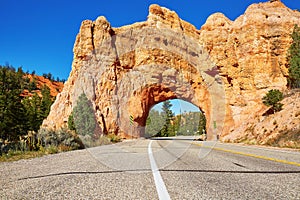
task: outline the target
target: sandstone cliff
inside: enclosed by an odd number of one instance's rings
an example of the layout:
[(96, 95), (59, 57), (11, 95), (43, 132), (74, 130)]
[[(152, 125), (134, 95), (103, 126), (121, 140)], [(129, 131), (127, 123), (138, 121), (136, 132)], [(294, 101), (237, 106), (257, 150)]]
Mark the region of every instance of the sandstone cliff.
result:
[[(291, 10), (278, 0), (274, 2), (260, 3), (249, 6), (245, 13), (234, 21), (231, 21), (222, 14), (218, 13), (209, 17), (206, 23), (201, 30), (201, 41), (206, 47), (218, 66), (224, 78), (224, 82), (227, 86), (226, 97), (229, 106), (228, 110), (232, 115), (233, 121), (232, 128), (229, 133), (233, 136), (239, 132), (243, 132), (246, 130), (241, 128), (242, 124), (256, 116), (260, 116), (265, 112), (265, 107), (260, 100), (268, 90), (276, 88), (282, 91), (286, 90), (288, 72), (287, 55), (287, 51), (291, 43), (291, 39), (290, 35), (293, 30), (294, 25), (300, 23), (300, 12)], [(225, 138), (232, 138), (230, 136)], [(224, 136), (228, 133), (224, 133)]]
[[(71, 72), (62, 92), (58, 95), (49, 115), (42, 125), (46, 128), (56, 129), (66, 126), (67, 119), (75, 105), (79, 95), (84, 92), (93, 104), (97, 120), (104, 133), (112, 133), (126, 135), (129, 130), (129, 115), (133, 116), (136, 127), (142, 127), (145, 123), (150, 108), (155, 104), (168, 99), (179, 98), (192, 102), (203, 110), (208, 118), (208, 128), (212, 129), (211, 125), (216, 119), (222, 126), (218, 126), (218, 134), (227, 139), (235, 136), (244, 122), (256, 116), (260, 116), (265, 112), (265, 107), (260, 100), (269, 89), (286, 90), (288, 72), (286, 56), (291, 40), (290, 34), (293, 30), (294, 24), (300, 25), (300, 12), (291, 10), (279, 1), (255, 4), (249, 6), (245, 13), (233, 22), (220, 13), (210, 16), (200, 30), (187, 22), (181, 20), (175, 12), (155, 5), (150, 6), (147, 21), (114, 29), (104, 17), (99, 17), (94, 21), (87, 20), (82, 22), (74, 47), (74, 58)], [(220, 107), (224, 110), (223, 114), (215, 111)], [(216, 82), (215, 86), (211, 86), (208, 82)], [(223, 91), (219, 91), (221, 82)]]
[(227, 142), (240, 142), (248, 144), (270, 145), (273, 146), (281, 147), (300, 148), (300, 90), (293, 90), (287, 92), (283, 101), (283, 109), (279, 112), (272, 114), (268, 115), (268, 108), (264, 109), (265, 112), (262, 116), (258, 115), (254, 117), (249, 119), (239, 126), (237, 130), (223, 139)]

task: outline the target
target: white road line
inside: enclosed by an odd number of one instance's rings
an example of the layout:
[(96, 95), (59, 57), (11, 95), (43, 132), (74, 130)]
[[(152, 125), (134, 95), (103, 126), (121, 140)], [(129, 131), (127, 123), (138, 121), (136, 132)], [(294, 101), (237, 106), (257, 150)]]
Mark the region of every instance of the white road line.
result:
[(149, 145), (148, 146), (148, 150), (149, 158), (153, 175), (156, 187), (157, 192), (160, 200), (170, 200), (170, 197), (165, 185), (158, 168), (155, 161), (152, 150), (151, 146), (153, 141), (150, 141)]

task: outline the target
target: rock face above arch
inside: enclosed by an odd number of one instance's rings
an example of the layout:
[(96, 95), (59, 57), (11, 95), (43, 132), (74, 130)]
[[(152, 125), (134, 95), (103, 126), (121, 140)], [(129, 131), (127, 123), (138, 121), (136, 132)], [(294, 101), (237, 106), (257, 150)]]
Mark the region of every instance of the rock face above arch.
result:
[[(82, 22), (73, 50), (74, 56), (71, 72), (62, 92), (58, 95), (49, 115), (42, 126), (49, 129), (58, 129), (66, 125), (68, 117), (72, 111), (80, 94), (84, 92), (93, 104), (97, 120), (103, 132), (119, 134), (126, 136), (129, 127), (129, 115), (134, 116), (134, 122), (141, 126), (145, 121), (149, 110), (154, 104), (168, 99), (179, 98), (189, 101), (201, 108), (210, 119), (209, 124), (215, 120), (221, 120), (224, 125), (218, 131), (222, 138), (234, 135), (236, 130), (247, 120), (263, 113), (265, 108), (261, 101), (262, 96), (270, 89), (276, 88), (282, 90), (286, 89), (288, 72), (286, 58), (291, 39), (290, 35), (295, 24), (300, 25), (300, 12), (291, 10), (279, 1), (255, 4), (249, 6), (245, 13), (233, 22), (220, 13), (210, 16), (200, 30), (180, 18), (175, 12), (156, 5), (150, 5), (147, 21), (114, 29), (105, 18), (101, 16), (94, 21), (86, 20)], [(208, 84), (214, 80), (218, 88), (220, 84), (223, 90), (219, 92)], [(224, 116), (215, 116), (213, 109), (220, 109), (224, 111)], [(212, 99), (223, 99), (222, 103), (212, 101)], [(223, 108), (216, 108), (219, 104)]]

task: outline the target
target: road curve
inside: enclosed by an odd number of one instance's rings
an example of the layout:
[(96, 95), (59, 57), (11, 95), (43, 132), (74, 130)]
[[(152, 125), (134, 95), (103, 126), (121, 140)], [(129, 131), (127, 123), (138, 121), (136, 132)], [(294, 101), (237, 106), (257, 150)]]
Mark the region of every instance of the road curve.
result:
[[(279, 149), (231, 144), (225, 144), (210, 142), (196, 142), (188, 138), (162, 138), (151, 140), (146, 139), (127, 141), (116, 144), (46, 156), (39, 158), (6, 163), (0, 163), (0, 199), (155, 199), (164, 198), (160, 193), (159, 189), (164, 184), (167, 195), (171, 199), (300, 199), (300, 152)], [(157, 173), (161, 176), (160, 180), (156, 179)]]

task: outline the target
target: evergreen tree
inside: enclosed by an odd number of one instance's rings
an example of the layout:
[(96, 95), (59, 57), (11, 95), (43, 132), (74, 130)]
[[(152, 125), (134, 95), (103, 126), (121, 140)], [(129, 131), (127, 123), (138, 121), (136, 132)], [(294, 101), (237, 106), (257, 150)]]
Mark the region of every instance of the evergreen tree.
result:
[(10, 66), (6, 66), (4, 67), (0, 66), (0, 138), (3, 140), (14, 141), (18, 140), (20, 135), (26, 135), (29, 130), (37, 131), (42, 123), (43, 119), (49, 115), (50, 107), (53, 102), (52, 98), (50, 94), (50, 89), (46, 86), (44, 86), (41, 92), (43, 96), (41, 99), (36, 93), (31, 97), (25, 97), (25, 98), (21, 95), (24, 89), (36, 88), (36, 81), (31, 82), (25, 75), (21, 67), (16, 70), (16, 69)]
[(91, 103), (88, 99), (84, 93), (82, 93), (79, 97), (77, 101), (77, 105), (74, 107), (73, 112), (73, 116), (75, 127), (77, 134), (84, 136), (86, 135), (93, 136), (96, 126), (96, 121), (93, 108), (92, 107)]
[(36, 93), (31, 97), (26, 97), (22, 102), (26, 110), (26, 114), (28, 121), (27, 120), (28, 129), (37, 132), (39, 129), (43, 121), (44, 117), (44, 115), (41, 110), (41, 99)]
[(179, 134), (181, 126), (182, 118), (182, 116), (180, 115), (178, 115), (174, 117), (173, 122), (173, 129), (174, 135), (175, 135)]
[(165, 120), (165, 122), (159, 134), (159, 136), (167, 137), (168, 136), (174, 135), (174, 130), (171, 124), (171, 120), (173, 119), (174, 115), (171, 109), (172, 105), (170, 101), (168, 100), (166, 101), (164, 101), (162, 107), (162, 114)]
[(50, 81), (54, 81), (52, 80), (54, 79), (51, 73), (48, 73), (46, 76), (46, 78), (50, 80)]
[(17, 73), (14, 68), (10, 67), (0, 67), (0, 137), (4, 140), (8, 139), (9, 140), (14, 140), (18, 139), (18, 136), (26, 134), (27, 130), (26, 125), (25, 110), (21, 101), (22, 100), (20, 95), (23, 90), (24, 83), (23, 82), (23, 71), (19, 68)]
[(41, 91), (42, 96), (41, 107), (41, 116), (43, 119), (47, 117), (50, 111), (51, 106), (53, 102), (50, 92), (50, 88), (48, 86), (44, 85)]
[(75, 130), (76, 131), (75, 125), (74, 121), (73, 112), (69, 115), (68, 120), (68, 126), (69, 130)]
[(150, 109), (149, 115), (146, 122), (146, 128), (145, 132), (147, 137), (155, 136), (159, 135), (160, 132), (164, 124), (164, 120), (162, 116), (159, 112), (159, 111), (152, 109), (151, 111)]
[(294, 30), (291, 36), (293, 40), (293, 42), (290, 47), (289, 50), (288, 54), (289, 68), (289, 76), (288, 83), (291, 88), (300, 88), (300, 27), (299, 27), (296, 25), (295, 24)]
[(262, 99), (264, 104), (268, 106), (270, 106), (274, 113), (279, 111), (283, 109), (282, 108), (283, 104), (279, 102), (282, 100), (283, 100), (283, 93), (276, 89), (271, 89)]
[(203, 112), (200, 112), (199, 121), (199, 125), (198, 130), (200, 134), (206, 134), (206, 118)]
[(206, 119), (205, 115), (201, 112), (190, 112), (188, 113), (184, 113), (180, 115), (176, 116), (176, 118), (179, 118), (180, 116), (180, 125), (178, 131), (177, 129), (178, 135), (190, 135), (201, 134), (206, 133)]
[(37, 85), (36, 78), (33, 78), (33, 80), (29, 82), (28, 87), (28, 89), (30, 92), (37, 89)]

